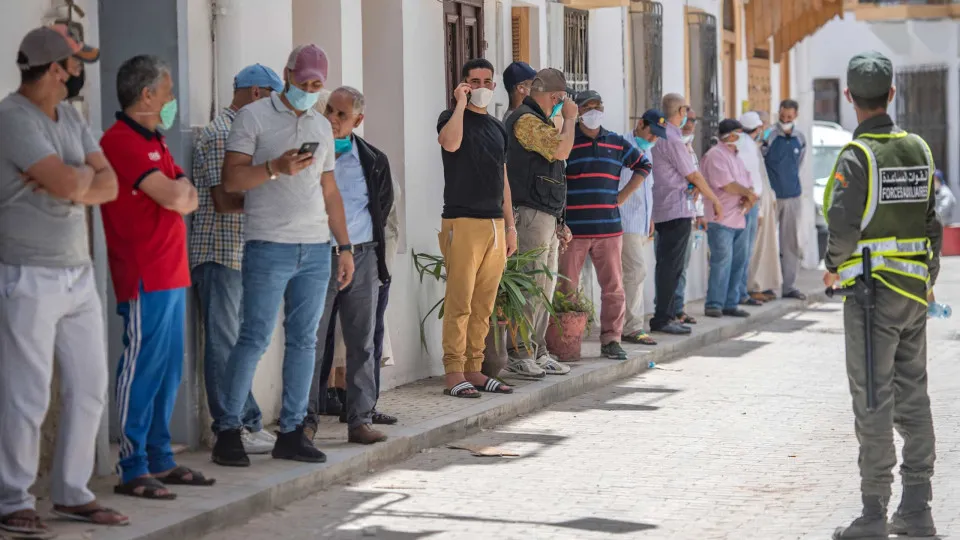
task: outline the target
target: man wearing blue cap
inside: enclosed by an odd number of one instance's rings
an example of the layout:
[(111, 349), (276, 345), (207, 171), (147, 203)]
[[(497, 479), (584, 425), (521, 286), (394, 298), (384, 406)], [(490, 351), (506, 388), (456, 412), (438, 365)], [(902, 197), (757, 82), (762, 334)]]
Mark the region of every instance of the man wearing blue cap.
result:
[(537, 73), (530, 65), (525, 62), (519, 61), (510, 64), (503, 72), (503, 83), (509, 97), (509, 107), (502, 120), (506, 122), (507, 118), (520, 106), (525, 98), (530, 95), (531, 84)]
[[(218, 432), (217, 419), (223, 416), (221, 384), (227, 360), (239, 334), (242, 286), (241, 265), (243, 246), (243, 193), (227, 193), (221, 185), (221, 175), (227, 139), (238, 111), (246, 105), (283, 89), (283, 82), (273, 70), (260, 64), (245, 67), (235, 78), (233, 100), (198, 136), (194, 151), (192, 179), (198, 189), (199, 205), (194, 217), (189, 245), (191, 273), (200, 306), (204, 335), (204, 375), (209, 411), (214, 419), (213, 432)], [(242, 419), (245, 429), (242, 437), (246, 453), (261, 454), (272, 451), (276, 439), (262, 428), (262, 414), (251, 392), (244, 405)]]

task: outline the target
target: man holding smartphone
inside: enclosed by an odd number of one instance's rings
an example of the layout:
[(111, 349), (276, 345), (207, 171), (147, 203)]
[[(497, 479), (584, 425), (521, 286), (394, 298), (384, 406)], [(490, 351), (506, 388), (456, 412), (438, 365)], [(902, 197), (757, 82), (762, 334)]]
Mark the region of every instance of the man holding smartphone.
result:
[[(243, 267), (243, 306), (240, 335), (228, 361), (224, 391), (224, 415), (216, 421), (220, 430), (212, 457), (214, 462), (227, 466), (249, 466), (250, 461), (243, 447), (241, 412), (251, 388), (257, 364), (270, 342), (281, 303), (284, 307), (285, 342), (282, 404), (277, 441), (271, 453), (274, 458), (317, 463), (327, 459), (304, 434), (303, 420), (306, 414), (315, 356), (316, 336), (331, 271), (331, 250), (339, 254), (336, 278), (341, 289), (350, 284), (353, 273), (353, 249), (349, 241), (343, 204), (334, 176), (335, 152), (331, 125), (314, 108), (328, 73), (328, 59), (323, 50), (313, 44), (295, 48), (290, 55), (284, 72), (285, 90), (244, 107), (236, 116), (227, 142), (222, 184), (228, 193), (245, 192), (244, 211), (246, 216)], [(304, 143), (318, 143), (315, 154), (299, 152)], [(331, 233), (337, 243), (331, 248)]]

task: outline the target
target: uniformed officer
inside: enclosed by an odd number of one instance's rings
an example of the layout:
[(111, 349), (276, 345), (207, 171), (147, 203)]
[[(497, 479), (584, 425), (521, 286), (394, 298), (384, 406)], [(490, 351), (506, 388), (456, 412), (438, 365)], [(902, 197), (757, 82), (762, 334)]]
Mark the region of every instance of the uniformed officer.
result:
[[(926, 308), (928, 295), (938, 274), (942, 227), (935, 214), (935, 199), (931, 185), (935, 167), (929, 147), (921, 137), (901, 131), (886, 112), (894, 94), (892, 61), (877, 52), (871, 52), (854, 56), (848, 65), (846, 97), (855, 107), (859, 125), (852, 141), (840, 154), (824, 196), (829, 235), (824, 282), (828, 287), (851, 285), (862, 272), (862, 250), (870, 247), (874, 281), (876, 285), (873, 335), (876, 409), (869, 413), (866, 406), (865, 329), (863, 310), (854, 297), (848, 297), (844, 307), (847, 372), (856, 421), (855, 430), (860, 444), (859, 459), (863, 512), (852, 524), (833, 533), (835, 539), (887, 538), (888, 533), (927, 536), (936, 535), (929, 504), (935, 455), (935, 441), (927, 387), (926, 356)], [(886, 517), (896, 459), (893, 426), (904, 438), (903, 461), (900, 471), (904, 488), (900, 504), (888, 525)]]

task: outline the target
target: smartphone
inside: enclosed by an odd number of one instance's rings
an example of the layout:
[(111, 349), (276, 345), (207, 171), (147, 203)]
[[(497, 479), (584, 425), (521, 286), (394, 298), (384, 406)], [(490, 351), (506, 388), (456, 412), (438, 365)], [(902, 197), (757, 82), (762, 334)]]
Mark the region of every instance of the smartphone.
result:
[(309, 154), (314, 155), (319, 146), (320, 142), (306, 142), (299, 148), (298, 154)]

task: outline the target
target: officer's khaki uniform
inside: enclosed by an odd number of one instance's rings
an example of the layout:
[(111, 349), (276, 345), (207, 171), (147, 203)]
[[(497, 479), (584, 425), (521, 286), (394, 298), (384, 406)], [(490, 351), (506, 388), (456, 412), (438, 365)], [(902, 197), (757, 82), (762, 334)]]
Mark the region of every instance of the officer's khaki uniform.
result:
[(933, 159), (924, 140), (899, 130), (886, 114), (864, 121), (854, 134), (855, 140), (841, 153), (825, 194), (824, 206), (829, 226), (829, 244), (824, 263), (829, 271), (840, 273), (842, 285), (849, 285), (862, 271), (861, 250), (870, 246), (876, 286), (876, 303), (873, 338), (877, 408), (872, 414), (866, 411), (864, 319), (862, 308), (852, 296), (844, 304), (847, 370), (856, 421), (855, 428), (860, 445), (859, 461), (862, 494), (891, 497), (892, 470), (896, 463), (893, 427), (904, 437), (903, 462), (900, 470), (904, 486), (930, 483), (935, 461), (934, 432), (927, 389), (926, 354), (926, 296), (938, 273), (942, 229), (935, 215), (935, 199), (932, 192)]

